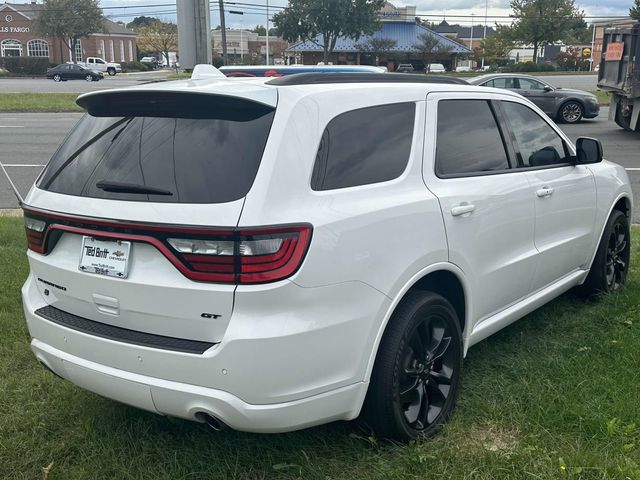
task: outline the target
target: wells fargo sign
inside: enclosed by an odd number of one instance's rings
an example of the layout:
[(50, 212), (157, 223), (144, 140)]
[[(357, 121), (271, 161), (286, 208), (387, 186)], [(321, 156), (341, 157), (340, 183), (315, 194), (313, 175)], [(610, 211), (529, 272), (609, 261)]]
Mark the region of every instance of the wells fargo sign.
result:
[(30, 29), (29, 27), (14, 27), (0, 26), (0, 33), (29, 33)]
[(605, 56), (605, 61), (617, 61), (621, 60), (624, 52), (624, 42), (613, 42), (608, 44)]

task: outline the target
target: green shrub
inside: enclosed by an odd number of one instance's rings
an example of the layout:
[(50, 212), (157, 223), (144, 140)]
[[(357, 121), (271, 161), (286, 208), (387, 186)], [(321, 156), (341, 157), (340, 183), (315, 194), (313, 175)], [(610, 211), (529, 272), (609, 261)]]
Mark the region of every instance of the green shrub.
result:
[(148, 71), (153, 69), (151, 64), (144, 63), (137, 61), (131, 62), (121, 62), (121, 67), (122, 65), (123, 72), (142, 71)]
[(543, 64), (537, 64), (533, 62), (522, 62), (520, 63), (508, 65), (504, 67), (503, 71), (508, 72), (542, 72), (555, 71), (556, 69), (553, 65)]
[(46, 72), (49, 65), (49, 59), (45, 57), (2, 57), (0, 60), (0, 66), (12, 74), (21, 75), (44, 75)]

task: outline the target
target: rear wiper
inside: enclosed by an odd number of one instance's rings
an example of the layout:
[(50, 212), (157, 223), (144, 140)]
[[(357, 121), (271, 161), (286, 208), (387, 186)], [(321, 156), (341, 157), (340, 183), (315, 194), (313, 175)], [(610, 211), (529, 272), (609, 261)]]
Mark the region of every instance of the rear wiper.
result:
[(174, 194), (167, 190), (143, 185), (111, 181), (101, 180), (96, 183), (96, 187), (107, 192), (120, 193), (143, 194), (164, 195), (171, 196)]

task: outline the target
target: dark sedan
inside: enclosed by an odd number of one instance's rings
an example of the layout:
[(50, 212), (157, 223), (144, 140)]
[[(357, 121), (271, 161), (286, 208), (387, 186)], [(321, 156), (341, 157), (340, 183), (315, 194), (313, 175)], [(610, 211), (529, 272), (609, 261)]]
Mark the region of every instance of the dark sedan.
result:
[(47, 70), (46, 78), (51, 79), (57, 82), (71, 80), (84, 80), (89, 82), (103, 80), (103, 74), (83, 67), (76, 64), (62, 64)]
[(511, 74), (489, 74), (469, 79), (469, 83), (476, 85), (507, 89), (517, 92), (529, 99), (548, 115), (553, 118), (566, 123), (575, 123), (584, 118), (594, 118), (599, 114), (600, 108), (597, 98), (591, 93), (579, 90), (559, 88), (555, 87), (540, 79), (529, 75)]

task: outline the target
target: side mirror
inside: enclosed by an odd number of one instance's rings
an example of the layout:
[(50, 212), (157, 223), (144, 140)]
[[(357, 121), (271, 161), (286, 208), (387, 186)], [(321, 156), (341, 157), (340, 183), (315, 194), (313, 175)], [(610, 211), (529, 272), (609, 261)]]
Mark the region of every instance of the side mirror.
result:
[(547, 85), (544, 86), (544, 91), (547, 92), (553, 91), (553, 88)]
[(603, 159), (603, 148), (601, 142), (597, 139), (586, 137), (579, 137), (576, 142), (576, 164), (592, 164), (601, 162)]

